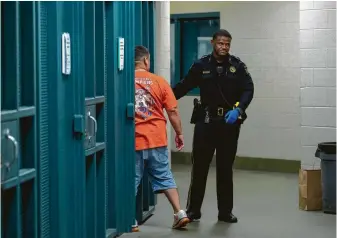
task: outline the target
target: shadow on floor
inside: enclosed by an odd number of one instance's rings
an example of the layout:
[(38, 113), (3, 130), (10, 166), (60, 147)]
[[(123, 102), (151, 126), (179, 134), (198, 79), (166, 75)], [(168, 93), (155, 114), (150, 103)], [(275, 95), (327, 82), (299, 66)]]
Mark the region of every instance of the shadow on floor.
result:
[[(238, 216), (239, 222), (235, 224), (217, 223), (217, 214), (215, 168), (210, 168), (206, 192), (202, 210), (203, 216), (199, 222), (189, 224), (187, 230), (181, 231), (172, 230), (171, 227), (173, 220), (171, 207), (161, 194), (158, 198), (158, 204), (154, 215), (144, 225), (140, 227), (141, 232), (121, 235), (124, 238), (132, 237), (151, 238), (172, 238), (185, 238), (189, 237), (198, 238), (221, 238), (315, 238), (319, 237), (330, 238), (336, 238), (336, 219), (335, 215), (330, 215), (319, 212), (309, 212), (298, 210), (298, 176), (295, 174), (287, 174), (245, 171), (235, 171), (234, 180), (234, 209), (233, 213)], [(178, 165), (174, 165), (173, 170), (179, 189), (182, 207), (185, 207), (190, 179), (190, 166)]]

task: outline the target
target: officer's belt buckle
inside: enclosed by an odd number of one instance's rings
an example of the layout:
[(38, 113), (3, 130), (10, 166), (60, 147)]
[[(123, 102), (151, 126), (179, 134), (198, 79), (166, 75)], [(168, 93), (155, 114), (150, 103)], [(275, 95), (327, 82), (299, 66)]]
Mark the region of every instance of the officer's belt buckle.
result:
[(224, 109), (220, 107), (219, 106), (217, 112), (218, 116), (223, 116), (224, 114)]

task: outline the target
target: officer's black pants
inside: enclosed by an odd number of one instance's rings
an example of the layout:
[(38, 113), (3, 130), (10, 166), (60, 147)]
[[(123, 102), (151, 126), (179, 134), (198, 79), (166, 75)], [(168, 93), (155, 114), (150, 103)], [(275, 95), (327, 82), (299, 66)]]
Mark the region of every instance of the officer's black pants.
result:
[(215, 151), (216, 149), (216, 170), (217, 196), (219, 217), (224, 216), (232, 212), (233, 204), (233, 174), (232, 169), (237, 150), (237, 146), (240, 129), (240, 125), (229, 125), (222, 122), (212, 122), (208, 124), (198, 123), (195, 125), (194, 132), (192, 156), (192, 164), (191, 182), (187, 204), (187, 212), (191, 212), (195, 214), (200, 214), (202, 204), (205, 192), (207, 178), (210, 164), (212, 160)]

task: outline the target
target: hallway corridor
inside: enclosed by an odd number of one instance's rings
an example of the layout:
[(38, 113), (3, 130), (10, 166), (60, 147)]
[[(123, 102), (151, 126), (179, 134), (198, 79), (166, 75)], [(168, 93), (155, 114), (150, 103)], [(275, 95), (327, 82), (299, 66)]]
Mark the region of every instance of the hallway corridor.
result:
[[(330, 238), (336, 238), (336, 217), (333, 215), (328, 215), (321, 212), (309, 212), (298, 210), (298, 178), (297, 174), (285, 174), (243, 171), (236, 171), (234, 181), (235, 185), (235, 205), (233, 213), (238, 216), (239, 222), (231, 225), (217, 222), (216, 188), (215, 177), (215, 168), (211, 168), (209, 175), (206, 193), (202, 211), (203, 215), (200, 221), (189, 224), (187, 230), (181, 231), (172, 230), (170, 227), (172, 224), (172, 212), (170, 207), (164, 196), (160, 195), (158, 198), (158, 204), (155, 213), (144, 225), (140, 226), (140, 233), (135, 233), (125, 234), (120, 237), (125, 238), (133, 237), (146, 238), (182, 238), (186, 237), (201, 238), (269, 238), (315, 238), (319, 237)], [(173, 169), (180, 193), (182, 206), (185, 207), (188, 188), (190, 180), (190, 166), (173, 165)]]

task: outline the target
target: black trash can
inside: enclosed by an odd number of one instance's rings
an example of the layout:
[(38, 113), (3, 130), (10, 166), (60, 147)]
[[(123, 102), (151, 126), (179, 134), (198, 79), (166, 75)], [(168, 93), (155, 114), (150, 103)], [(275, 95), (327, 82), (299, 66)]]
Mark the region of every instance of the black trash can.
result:
[(321, 159), (321, 169), (322, 185), (323, 207), (323, 212), (330, 214), (336, 214), (336, 142), (325, 142), (319, 143), (315, 155), (316, 157)]

